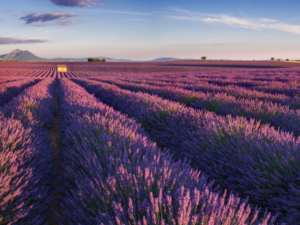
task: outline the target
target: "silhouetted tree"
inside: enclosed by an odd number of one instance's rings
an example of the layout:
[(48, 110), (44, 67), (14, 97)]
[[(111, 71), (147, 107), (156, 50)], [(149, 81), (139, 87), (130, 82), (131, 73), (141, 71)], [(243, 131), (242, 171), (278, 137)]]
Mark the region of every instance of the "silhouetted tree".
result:
[(286, 59), (286, 61), (289, 61), (289, 59)]
[(106, 62), (106, 60), (104, 59), (101, 60), (96, 58), (88, 58), (88, 62)]
[(274, 61), (274, 57), (271, 57), (271, 60)]
[(201, 57), (202, 60), (205, 61), (206, 60), (206, 56)]

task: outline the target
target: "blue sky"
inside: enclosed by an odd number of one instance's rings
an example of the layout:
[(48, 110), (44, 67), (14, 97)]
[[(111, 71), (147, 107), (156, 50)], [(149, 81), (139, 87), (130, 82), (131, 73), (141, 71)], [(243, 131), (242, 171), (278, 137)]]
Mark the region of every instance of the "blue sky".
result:
[(1, 0), (0, 11), (0, 55), (8, 53), (15, 49), (28, 50), (40, 57), (52, 58), (57, 57), (94, 57), (98, 56), (139, 60), (147, 60), (162, 57), (191, 58), (198, 59), (205, 55), (209, 59), (232, 59), (255, 60), (268, 59), (272, 57), (279, 58), (300, 59), (300, 1), (240, 0), (204, 0), (161, 0), (157, 1), (129, 0), (11, 0)]

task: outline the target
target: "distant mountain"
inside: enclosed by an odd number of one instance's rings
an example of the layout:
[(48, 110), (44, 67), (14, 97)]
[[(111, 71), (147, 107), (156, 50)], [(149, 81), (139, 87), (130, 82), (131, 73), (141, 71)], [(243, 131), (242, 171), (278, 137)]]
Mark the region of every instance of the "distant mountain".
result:
[(4, 57), (8, 55), (6, 54), (2, 55), (0, 55), (0, 59), (4, 58)]
[[(87, 62), (88, 58), (54, 58), (50, 59), (44, 58), (39, 57), (26, 50), (24, 51), (17, 49), (8, 54), (0, 55), (0, 60), (4, 60), (25, 61), (34, 61), (53, 62)], [(117, 59), (106, 57), (92, 57), (101, 59), (105, 58), (107, 62), (142, 62), (142, 61), (123, 59)], [(145, 61), (148, 62), (161, 62), (165, 61), (184, 60), (194, 60), (192, 59), (181, 59), (169, 57), (162, 57), (164, 58), (159, 58), (151, 60)]]
[[(26, 50), (24, 51), (17, 49), (8, 54), (0, 55), (0, 60), (9, 61), (7, 60), (22, 61), (41, 61), (52, 62), (56, 61), (71, 62), (87, 62), (88, 58), (54, 58), (50, 59), (44, 58), (39, 57)], [(107, 62), (136, 62), (132, 60), (122, 59), (117, 59), (105, 57), (95, 57), (101, 59), (105, 58)]]
[(47, 60), (36, 56), (30, 52), (26, 50), (27, 51), (23, 51), (21, 50), (17, 49), (8, 54), (0, 56), (1, 60), (7, 60), (24, 61), (42, 61)]

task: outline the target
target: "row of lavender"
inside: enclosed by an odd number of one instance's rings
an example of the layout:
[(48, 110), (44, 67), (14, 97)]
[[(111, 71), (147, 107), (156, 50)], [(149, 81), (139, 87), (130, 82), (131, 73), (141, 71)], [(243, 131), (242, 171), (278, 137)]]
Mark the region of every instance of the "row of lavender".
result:
[(4, 72), (0, 70), (0, 79), (8, 77), (14, 78), (27, 77), (35, 77), (54, 78), (58, 78), (77, 77), (84, 77), (95, 76), (99, 76), (99, 73), (95, 73), (79, 72), (81, 73), (69, 71), (70, 72), (57, 72), (55, 69), (54, 71), (40, 70), (36, 71), (36, 70), (24, 72), (24, 71), (13, 70)]
[[(203, 109), (211, 111), (223, 116), (230, 114), (233, 116), (241, 116), (254, 119), (259, 120), (263, 123), (269, 123), (276, 128), (279, 128), (284, 131), (293, 132), (295, 136), (299, 136), (300, 132), (300, 110), (292, 110), (289, 108), (289, 104), (295, 107), (300, 107), (300, 97), (288, 98), (289, 97), (283, 98), (286, 105), (277, 104), (270, 101), (265, 101), (254, 99), (237, 98), (226, 93), (220, 92), (206, 92), (187, 90), (179, 87), (169, 86), (148, 85), (148, 84), (131, 83), (124, 81), (117, 81), (114, 79), (99, 78), (95, 80), (102, 80), (102, 81), (114, 84), (122, 88), (137, 92), (138, 91), (157, 95), (165, 99), (176, 101), (196, 109)], [(201, 88), (210, 89), (210, 84)], [(266, 95), (270, 97), (272, 96)]]
[(193, 167), (201, 169), (224, 188), (238, 192), (242, 196), (249, 196), (250, 203), (266, 207), (275, 212), (279, 213), (281, 220), (294, 224), (300, 221), (299, 196), (299, 190), (300, 140), (294, 138), (291, 134), (277, 131), (268, 125), (262, 125), (258, 122), (241, 117), (233, 118), (229, 115), (222, 117), (210, 112), (194, 110), (172, 101), (164, 100), (159, 97), (140, 92), (136, 93), (121, 89), (114, 85), (90, 80), (76, 79), (74, 81), (84, 87), (91, 93), (95, 94), (100, 100), (112, 106), (117, 110), (127, 114), (141, 124), (153, 140), (157, 142), (159, 146), (169, 148), (177, 159), (187, 157)]
[[(146, 74), (167, 76), (171, 77), (175, 75), (188, 78), (189, 77), (195, 77), (200, 79), (225, 82), (231, 80), (235, 82), (250, 79), (257, 82), (273, 81), (290, 82), (299, 82), (299, 76), (300, 72), (299, 68), (278, 68), (280, 67), (299, 66), (299, 64), (285, 63), (263, 62), (266, 63), (270, 63), (269, 69), (263, 69), (259, 64), (264, 63), (260, 61), (257, 65), (250, 62), (251, 64), (242, 66), (244, 62), (219, 62), (219, 66), (213, 63), (203, 64), (203, 62), (166, 62), (164, 63), (97, 63), (65, 63), (68, 68), (68, 73), (64, 74), (56, 73), (56, 65), (60, 63), (15, 63), (1, 64), (0, 72), (0, 76), (30, 76), (57, 77), (61, 78), (65, 76), (72, 77), (94, 77), (106, 75), (115, 76), (124, 75), (129, 76), (139, 74)], [(228, 68), (228, 63), (232, 65), (232, 66)], [(218, 67), (206, 67), (209, 65)]]
[[(52, 194), (53, 190), (52, 186), (54, 174), (53, 173), (53, 156), (50, 145), (51, 139), (47, 131), (53, 123), (54, 93), (57, 82), (53, 79), (45, 79), (28, 88), (16, 97), (0, 108), (0, 152), (1, 162), (0, 169), (1, 173), (0, 180), (0, 208), (0, 218), (1, 224), (18, 224), (22, 225), (43, 224), (49, 212), (49, 206), (52, 200)], [(19, 92), (23, 86), (19, 84)], [(16, 96), (17, 92), (9, 97)]]
[[(88, 75), (84, 74), (80, 73), (80, 74), (72, 72), (68, 72), (66, 73), (64, 72), (50, 71), (38, 70), (40, 71), (35, 71), (27, 73), (22, 72), (17, 74), (12, 75), (10, 71), (9, 73), (11, 78), (18, 79), (22, 78), (23, 77), (29, 77), (46, 78), (64, 78), (81, 77), (85, 77)], [(1, 77), (5, 78), (9, 76), (6, 74), (2, 76), (0, 75), (0, 79)], [(0, 83), (10, 81), (8, 80), (4, 81), (0, 81)]]
[(62, 210), (58, 215), (60, 222), (66, 221), (70, 224), (137, 224), (141, 225), (152, 224), (273, 224), (274, 220), (267, 213), (258, 220), (258, 211), (251, 212), (249, 205), (244, 201), (240, 203), (240, 199), (231, 194), (226, 197), (226, 192), (220, 197), (220, 190), (214, 193), (212, 188), (213, 182), (208, 183), (204, 175), (200, 175), (200, 171), (194, 170), (185, 162), (180, 161), (174, 162), (167, 149), (163, 152), (151, 141), (139, 124), (100, 102), (81, 87), (66, 79), (61, 79), (59, 83), (58, 96), (60, 107), (60, 116), (62, 131), (62, 145), (61, 149), (62, 171)]
[[(68, 71), (79, 76), (101, 76), (105, 74), (114, 76), (118, 75), (153, 74), (178, 74), (178, 73), (189, 76), (194, 75), (200, 78), (214, 78), (219, 80), (224, 78), (243, 79), (246, 77), (256, 80), (265, 80), (292, 81), (299, 80), (299, 64), (295, 63), (273, 62), (243, 62), (239, 61), (225, 62), (212, 62), (188, 61), (184, 62), (179, 62), (137, 63), (83, 63), (73, 62), (74, 63), (63, 62), (68, 66)], [(23, 63), (1, 63), (0, 76), (3, 74), (17, 76), (28, 73), (39, 72), (56, 72), (56, 65), (61, 63), (50, 62), (46, 63)]]
[(143, 83), (161, 86), (174, 86), (189, 90), (205, 92), (226, 93), (231, 95), (237, 98), (254, 99), (287, 105), (292, 109), (299, 109), (299, 93), (300, 95), (299, 83), (295, 86), (290, 83), (276, 82), (259, 82), (251, 80), (247, 81), (240, 81), (236, 82), (231, 80), (231, 82), (227, 83), (220, 80), (216, 80), (216, 84), (213, 84), (214, 82), (210, 80), (210, 82), (205, 81), (191, 77), (189, 78), (167, 77), (155, 76), (157, 77), (148, 76), (138, 77), (136, 76), (131, 78), (125, 77), (119, 79), (130, 82), (139, 83)]
[(256, 81), (248, 78), (240, 80), (228, 79), (223, 80), (219, 79), (210, 79), (212, 78), (206, 79), (198, 78), (194, 75), (187, 77), (181, 78), (175, 75), (169, 76), (164, 76), (160, 75), (156, 76), (139, 76), (141, 77), (136, 76), (128, 76), (122, 78), (135, 82), (149, 82), (160, 81), (166, 83), (178, 85), (183, 85), (196, 86), (200, 85), (215, 84), (215, 89), (222, 88), (223, 86), (227, 86), (231, 87), (232, 86), (240, 88), (242, 87), (262, 92), (269, 93), (284, 94), (293, 97), (300, 94), (299, 89), (300, 82), (294, 80), (289, 82), (267, 81)]
[[(166, 222), (171, 223), (184, 223), (195, 224), (199, 222), (218, 224), (222, 222), (240, 224), (251, 221), (257, 224), (266, 224), (270, 216), (265, 213), (264, 218), (256, 219), (258, 212), (254, 210), (251, 217), (249, 205), (245, 208), (246, 201), (239, 205), (240, 200), (232, 195), (225, 201), (226, 193), (220, 198), (218, 192), (212, 193), (212, 183), (207, 183), (205, 176), (199, 177), (200, 172), (191, 170), (186, 163), (172, 162), (170, 155), (166, 153), (160, 154), (155, 144), (148, 141), (144, 132), (137, 124), (109, 108), (99, 103), (99, 107), (89, 112), (94, 115), (94, 111), (107, 112), (105, 122), (109, 119), (110, 126), (105, 130), (111, 137), (99, 136), (98, 127), (101, 117), (94, 117), (93, 123), (88, 123), (86, 131), (90, 133), (92, 126), (96, 131), (96, 135), (108, 142), (106, 144), (111, 147), (112, 140), (116, 140), (120, 146), (114, 148), (115, 163), (111, 172), (110, 176), (98, 177), (94, 172), (108, 172), (103, 163), (105, 170), (99, 170), (98, 163), (96, 168), (89, 164), (80, 164), (79, 168), (73, 167), (74, 171), (82, 169), (82, 165), (86, 165), (84, 172), (94, 174), (93, 178), (85, 176), (85, 181), (97, 177), (99, 182), (106, 178), (107, 183), (102, 192), (92, 186), (86, 193), (86, 202), (90, 197), (91, 192), (95, 194), (107, 194), (107, 188), (114, 188), (114, 183), (111, 183), (112, 175), (120, 169), (125, 168), (124, 173), (116, 176), (117, 182), (124, 181), (123, 189), (114, 189), (116, 193), (121, 190), (131, 192), (132, 196), (129, 199), (126, 193), (118, 196), (115, 192), (116, 205), (107, 200), (104, 212), (111, 211), (104, 215), (98, 212), (99, 205), (94, 205), (94, 200), (91, 208), (87, 208), (84, 202), (80, 201), (85, 207), (86, 213), (75, 219), (77, 225), (79, 220), (84, 224), (88, 221), (99, 221), (105, 224), (109, 221), (113, 224), (123, 221), (125, 223), (140, 218), (140, 223), (162, 224)], [(2, 108), (1, 125), (2, 156), (5, 172), (0, 183), (3, 185), (1, 219), (4, 224), (44, 224), (45, 218), (49, 217), (49, 208), (52, 201), (53, 166), (53, 156), (50, 145), (50, 139), (45, 130), (49, 129), (53, 123), (54, 93), (56, 82), (52, 79), (46, 79), (27, 89), (20, 95)], [(67, 213), (60, 215), (71, 223), (75, 220), (68, 217), (69, 212), (78, 213), (80, 209), (71, 207), (78, 198), (63, 198)], [(69, 166), (82, 159), (81, 153), (73, 158), (64, 154), (63, 160), (66, 171), (70, 172)], [(138, 176), (139, 185), (137, 190), (132, 190), (132, 186), (126, 186), (130, 180), (123, 180), (123, 175), (130, 179)], [(87, 155), (93, 149), (101, 149), (99, 145), (83, 143), (77, 147), (87, 151)], [(83, 100), (84, 108), (80, 108), (74, 98), (70, 104), (81, 109), (80, 115), (84, 117), (89, 108)], [(108, 147), (105, 161), (103, 155), (99, 155), (101, 163), (111, 162), (112, 157)], [(119, 163), (119, 153), (123, 148), (122, 159), (128, 154), (131, 161)], [(71, 135), (66, 135), (66, 144), (74, 142)], [(140, 167), (128, 168), (140, 161)], [(65, 178), (74, 176), (74, 174), (65, 173)], [(96, 213), (94, 218), (89, 218), (92, 211)], [(70, 190), (67, 182), (61, 182), (67, 185), (64, 190)], [(67, 113), (66, 118), (70, 119), (74, 116)], [(91, 99), (90, 95), (85, 92), (86, 98)], [(78, 125), (83, 128), (86, 121)], [(136, 150), (135, 154), (131, 153), (132, 147)], [(143, 206), (145, 210), (140, 210), (139, 206)], [(95, 107), (95, 100), (90, 103)], [(140, 189), (140, 196), (135, 194)], [(125, 128), (118, 131), (119, 126)], [(72, 185), (74, 180), (68, 180)], [(274, 219), (268, 221), (271, 225)], [(85, 142), (90, 136), (86, 135)], [(152, 163), (155, 158), (157, 163)], [(125, 129), (127, 134), (122, 133)], [(193, 200), (189, 199), (191, 194)], [(66, 91), (70, 93), (70, 88)], [(79, 95), (80, 99), (84, 96)], [(126, 204), (122, 205), (125, 200)], [(126, 212), (122, 212), (126, 208)]]
[[(239, 113), (246, 116), (249, 115), (249, 107), (245, 110), (240, 108), (247, 106), (240, 106), (245, 99), (254, 100), (247, 103), (251, 110), (251, 102), (254, 104), (263, 105), (265, 109), (269, 104), (272, 115), (282, 111), (283, 107), (279, 107), (270, 103), (277, 103), (284, 106), (287, 105), (291, 109), (300, 109), (299, 97), (300, 91), (299, 87), (292, 86), (288, 84), (280, 82), (270, 82), (262, 85), (252, 81), (253, 88), (248, 88), (235, 85), (229, 85), (221, 86), (206, 82), (200, 81), (196, 79), (192, 80), (190, 77), (189, 81), (181, 79), (168, 77), (168, 78), (157, 77), (127, 78), (124, 77), (119, 79), (130, 82), (140, 84), (143, 83), (164, 87), (162, 86), (171, 86), (193, 91), (209, 93), (210, 103), (205, 104), (206, 107), (214, 109), (218, 106), (225, 105), (233, 107), (237, 105)], [(240, 85), (249, 86), (251, 82), (241, 82)], [(115, 81), (115, 79), (108, 79), (104, 77), (99, 80), (108, 80)], [(221, 93), (221, 96), (214, 97), (214, 93)], [(223, 93), (230, 95), (228, 99)], [(230, 108), (228, 111), (222, 113), (230, 113)], [(194, 97), (191, 101), (197, 101)], [(181, 90), (182, 91), (188, 95), (188, 92)], [(287, 131), (294, 131), (288, 128)], [(255, 114), (253, 118), (258, 118)], [(236, 100), (240, 103), (235, 104)], [(258, 109), (261, 107), (253, 106)], [(152, 91), (155, 87), (151, 87)], [(267, 122), (270, 122), (267, 117)], [(261, 102), (266, 101), (268, 102)]]
[(21, 93), (24, 89), (33, 85), (40, 81), (40, 79), (33, 79), (27, 78), (29, 79), (24, 79), (8, 82), (7, 82), (0, 84), (0, 106), (1, 106), (6, 103), (11, 99)]
[[(130, 79), (126, 77), (117, 78), (127, 81), (139, 83), (144, 83), (162, 86), (166, 86), (170, 85), (183, 88), (189, 90), (201, 91), (206, 92), (222, 92), (230, 94), (237, 98), (241, 97), (246, 98), (253, 99), (266, 100), (274, 102), (274, 103), (287, 104), (293, 109), (299, 109), (298, 99), (297, 98), (299, 94), (299, 88), (289, 84), (290, 83), (276, 82), (259, 82), (251, 80), (247, 81), (235, 81), (231, 80), (227, 82), (218, 80), (209, 80), (210, 84), (208, 82), (191, 78), (187, 79), (180, 79), (171, 77), (167, 78), (148, 76), (144, 76), (140, 79), (137, 79), (137, 77)], [(82, 75), (71, 73), (60, 73), (52, 72), (47, 75), (47, 73), (36, 72), (36, 76), (35, 74), (29, 76), (36, 77), (60, 77), (58, 78), (66, 77), (70, 78), (75, 77), (81, 77)], [(0, 82), (4, 83), (10, 81), (9, 79), (5, 79), (0, 81)], [(216, 83), (218, 85), (213, 85), (212, 83)], [(12, 78), (13, 79), (19, 79), (16, 77)], [(253, 89), (246, 88), (244, 87), (249, 87)], [(227, 85), (225, 86), (218, 86), (220, 85)], [(277, 93), (275, 94), (268, 94), (270, 93)], [(154, 79), (156, 81), (150, 81)]]

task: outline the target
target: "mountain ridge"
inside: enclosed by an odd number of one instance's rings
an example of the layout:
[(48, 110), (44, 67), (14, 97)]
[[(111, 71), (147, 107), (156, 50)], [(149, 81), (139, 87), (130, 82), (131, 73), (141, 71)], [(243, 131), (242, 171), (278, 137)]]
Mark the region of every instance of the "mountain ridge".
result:
[[(88, 58), (53, 58), (51, 59), (39, 57), (27, 50), (23, 51), (19, 49), (17, 49), (7, 54), (0, 55), (0, 60), (8, 61), (12, 60), (15, 61), (32, 61), (53, 62), (58, 61), (63, 62), (87, 62)], [(185, 60), (194, 60), (192, 59), (181, 59), (169, 57), (155, 58), (157, 59), (142, 61), (135, 60), (121, 59), (116, 59), (108, 57), (103, 57), (97, 56), (99, 57), (92, 57), (101, 59), (105, 58), (107, 62), (160, 62), (164, 61)]]

